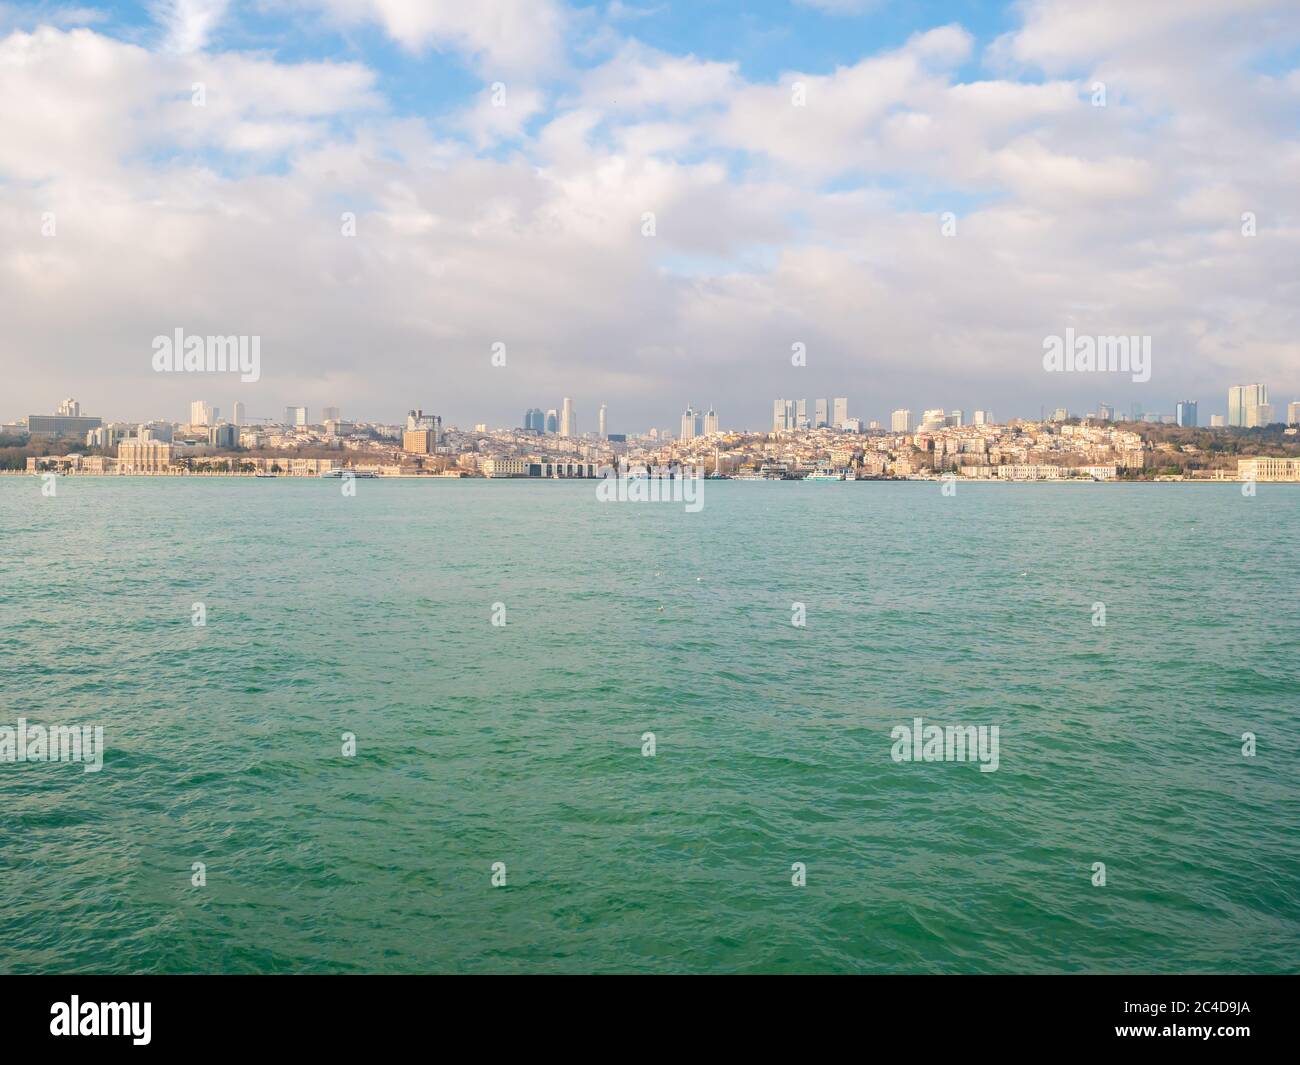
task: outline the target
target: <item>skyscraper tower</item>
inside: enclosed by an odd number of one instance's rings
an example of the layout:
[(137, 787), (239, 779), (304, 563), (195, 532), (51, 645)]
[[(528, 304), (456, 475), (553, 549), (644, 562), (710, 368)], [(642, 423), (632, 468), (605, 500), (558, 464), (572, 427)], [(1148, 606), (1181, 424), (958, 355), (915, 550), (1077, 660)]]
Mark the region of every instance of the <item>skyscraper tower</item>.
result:
[(605, 404), (600, 405), (598, 417), (598, 434), (601, 439), (607, 438), (607, 408)]
[(1266, 424), (1271, 413), (1268, 403), (1266, 386), (1259, 384), (1231, 386), (1228, 393), (1228, 426), (1251, 427)]
[(680, 439), (684, 441), (694, 439), (699, 433), (699, 414), (689, 404), (681, 417), (681, 428)]
[(815, 399), (814, 410), (814, 415), (813, 428), (819, 428), (826, 427), (829, 423), (829, 407), (828, 400), (824, 398)]
[(554, 434), (558, 433), (559, 427), (559, 416), (556, 409), (552, 408), (546, 412), (544, 426), (545, 433)]
[(560, 422), (560, 435), (564, 437), (569, 437), (575, 435), (576, 430), (572, 400), (568, 397), (564, 397), (562, 405), (562, 410)]
[(710, 435), (719, 432), (718, 416), (714, 407), (711, 404), (708, 411), (704, 416), (703, 431), (705, 435)]

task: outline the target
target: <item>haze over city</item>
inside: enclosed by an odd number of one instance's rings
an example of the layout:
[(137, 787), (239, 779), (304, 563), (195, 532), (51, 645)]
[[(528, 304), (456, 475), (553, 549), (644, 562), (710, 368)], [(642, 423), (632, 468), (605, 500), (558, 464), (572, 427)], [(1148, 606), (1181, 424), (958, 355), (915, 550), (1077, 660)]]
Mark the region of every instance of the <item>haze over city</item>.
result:
[[(764, 428), (775, 396), (849, 396), (855, 416), (884, 420), (894, 408), (991, 408), (1004, 418), (1109, 405), (1171, 414), (1184, 398), (1220, 412), (1229, 385), (1265, 381), (1278, 404), (1299, 396), (1296, 182), (1300, 181), (1300, 15), (1285, 2), (984, 5), (805, 3), (575, 6), (540, 0), (496, 19), (504, 3), (294, 0), (258, 5), (195, 0), (147, 5), (0, 7), (0, 143), (4, 420), (46, 410), (73, 394), (91, 411), (121, 420), (179, 419), (195, 398), (274, 418), (289, 404), (344, 407), (351, 419), (397, 421), (412, 404), (439, 411), (448, 424), (517, 425), (522, 411), (571, 398), (588, 425), (607, 402), (614, 432), (674, 426), (685, 403), (718, 406), (725, 426)], [(149, 368), (152, 338), (175, 331), (261, 337), (261, 379), (232, 386)], [(1043, 373), (1043, 339), (1069, 330), (1151, 337), (1151, 378)], [(805, 345), (806, 365), (792, 366), (793, 345)]]

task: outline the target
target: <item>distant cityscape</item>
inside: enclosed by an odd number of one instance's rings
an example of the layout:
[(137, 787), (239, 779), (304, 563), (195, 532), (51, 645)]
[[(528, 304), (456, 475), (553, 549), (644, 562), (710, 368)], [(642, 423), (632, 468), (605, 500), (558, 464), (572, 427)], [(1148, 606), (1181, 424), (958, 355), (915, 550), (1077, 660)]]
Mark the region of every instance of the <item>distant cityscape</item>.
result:
[[(52, 414), (31, 414), (16, 423), (0, 424), (0, 443), (21, 452), (21, 465), (10, 455), (7, 472), (57, 471), (69, 474), (327, 476), (350, 470), (369, 475), (510, 478), (594, 477), (611, 468), (694, 469), (716, 478), (839, 480), (956, 477), (999, 480), (1235, 479), (1300, 480), (1300, 401), (1288, 402), (1285, 422), (1275, 422), (1266, 385), (1232, 385), (1227, 394), (1227, 414), (1212, 414), (1208, 426), (1200, 427), (1197, 400), (1179, 401), (1172, 416), (1133, 411), (1123, 420), (1109, 403), (1079, 417), (1060, 407), (1036, 420), (1014, 419), (999, 424), (990, 410), (925, 409), (917, 419), (909, 408), (891, 411), (888, 426), (851, 415), (848, 397), (773, 400), (771, 426), (761, 431), (722, 429), (717, 407), (685, 406), (676, 431), (654, 427), (640, 434), (610, 433), (608, 406), (598, 406), (595, 431), (582, 432), (572, 398), (564, 397), (557, 407), (525, 409), (520, 426), (504, 428), (444, 426), (442, 416), (414, 408), (392, 423), (348, 421), (339, 406), (325, 406), (315, 421), (306, 406), (285, 406), (281, 419), (248, 419), (243, 401), (232, 402), (228, 416), (205, 400), (192, 401), (186, 422), (117, 423), (84, 413), (78, 399), (65, 399)], [(1274, 430), (1269, 437), (1242, 447), (1232, 430)], [(1163, 439), (1165, 429), (1212, 431), (1192, 437)]]

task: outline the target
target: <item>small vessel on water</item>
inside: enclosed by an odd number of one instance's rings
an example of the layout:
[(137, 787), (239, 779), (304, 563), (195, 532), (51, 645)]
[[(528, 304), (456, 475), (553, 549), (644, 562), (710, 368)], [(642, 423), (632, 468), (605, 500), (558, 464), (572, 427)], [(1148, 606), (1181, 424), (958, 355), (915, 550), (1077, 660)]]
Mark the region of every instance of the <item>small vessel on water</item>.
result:
[(272, 472), (265, 472), (259, 471), (254, 474), (255, 478), (268, 478), (273, 479), (279, 475)]
[(341, 479), (348, 476), (359, 479), (365, 479), (376, 478), (378, 475), (373, 471), (367, 471), (347, 469), (333, 469), (327, 471), (321, 472), (318, 476), (323, 479), (331, 478), (336, 479)]
[(844, 479), (842, 473), (833, 469), (826, 467), (821, 467), (808, 474), (804, 479), (810, 481), (840, 481)]

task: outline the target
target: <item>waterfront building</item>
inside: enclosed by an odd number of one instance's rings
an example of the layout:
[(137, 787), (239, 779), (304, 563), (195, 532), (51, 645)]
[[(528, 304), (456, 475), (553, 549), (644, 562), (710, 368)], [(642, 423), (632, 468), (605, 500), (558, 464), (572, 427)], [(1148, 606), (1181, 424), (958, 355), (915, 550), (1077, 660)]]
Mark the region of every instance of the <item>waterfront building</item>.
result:
[(1252, 457), (1238, 459), (1237, 470), (1238, 478), (1242, 480), (1300, 482), (1300, 458), (1292, 457)]
[(137, 438), (122, 441), (118, 446), (117, 469), (118, 473), (157, 473), (166, 472), (171, 466), (173, 451), (173, 444), (152, 440), (141, 440)]
[(493, 457), (484, 460), (479, 467), (484, 476), (491, 479), (524, 478), (565, 479), (576, 478), (587, 479), (601, 476), (602, 465), (592, 461), (542, 460), (512, 457)]
[(529, 476), (529, 460), (521, 458), (493, 457), (484, 460), (480, 465), (480, 469), (485, 477), (492, 479)]

